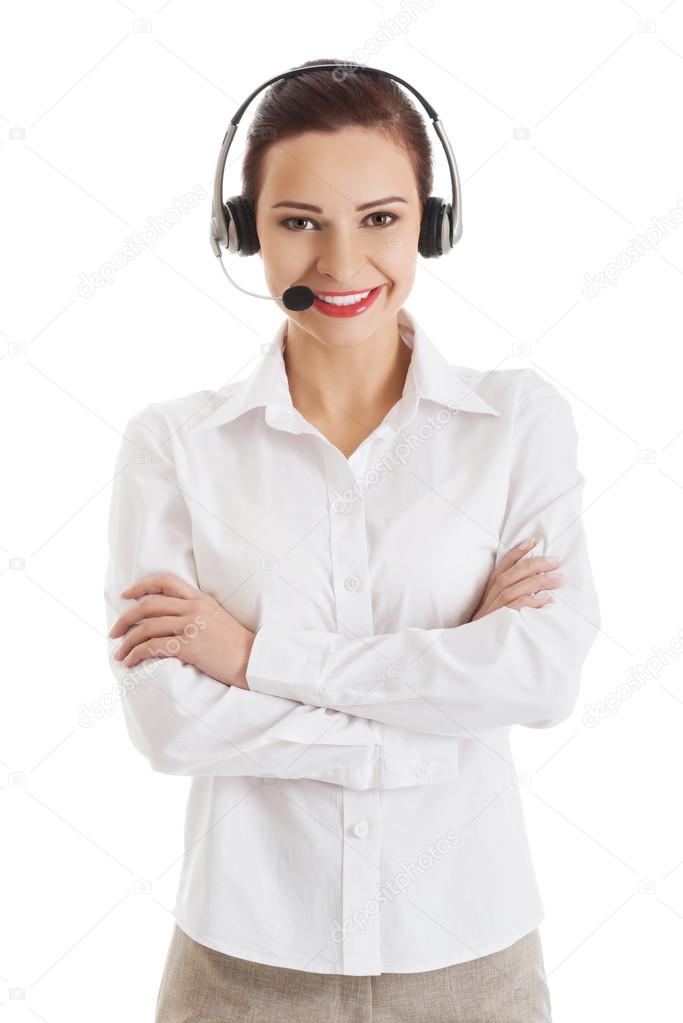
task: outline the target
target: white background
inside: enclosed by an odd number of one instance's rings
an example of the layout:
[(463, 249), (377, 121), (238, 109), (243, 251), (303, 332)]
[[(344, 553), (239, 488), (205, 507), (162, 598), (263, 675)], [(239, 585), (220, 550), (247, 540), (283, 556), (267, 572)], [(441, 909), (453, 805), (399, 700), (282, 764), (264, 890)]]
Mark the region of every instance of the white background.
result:
[[(408, 304), (450, 362), (482, 368), (533, 366), (571, 400), (581, 440), (580, 461), (587, 480), (584, 518), (602, 611), (602, 628), (584, 671), (581, 697), (572, 718), (550, 731), (512, 731), (532, 849), (547, 913), (541, 931), (555, 1023), (680, 1019), (683, 936), (683, 829), (681, 822), (682, 645), (680, 524), (683, 507), (683, 413), (680, 382), (683, 174), (680, 103), (683, 86), (683, 1), (619, 0), (402, 4), (389, 1), (264, 6), (168, 0), (164, 3), (66, 2), (5, 4), (0, 29), (0, 406), (3, 418), (0, 583), (3, 622), (0, 805), (2, 815), (0, 1020), (151, 1020), (173, 921), (170, 915), (183, 851), (183, 814), (189, 779), (155, 774), (129, 743), (107, 665), (103, 587), (111, 478), (125, 420), (145, 405), (245, 376), (281, 321), (280, 308), (232, 290), (209, 248), (210, 185), (226, 124), (246, 95), (268, 77), (313, 57), (361, 61), (396, 72), (416, 86), (439, 111), (454, 147), (464, 190), (464, 238), (447, 260), (419, 260), (416, 284)], [(231, 257), (228, 269), (248, 288), (266, 291), (260, 260)], [(231, 153), (224, 194), (236, 194), (248, 112)], [(128, 240), (152, 226), (147, 249), (111, 273)], [(438, 195), (447, 195), (449, 174), (432, 128)], [(613, 264), (612, 283), (588, 293), (584, 284)], [(87, 725), (83, 709), (109, 702), (110, 712)], [(108, 268), (110, 283), (86, 293), (81, 285)], [(179, 215), (179, 202), (198, 188), (206, 197)]]

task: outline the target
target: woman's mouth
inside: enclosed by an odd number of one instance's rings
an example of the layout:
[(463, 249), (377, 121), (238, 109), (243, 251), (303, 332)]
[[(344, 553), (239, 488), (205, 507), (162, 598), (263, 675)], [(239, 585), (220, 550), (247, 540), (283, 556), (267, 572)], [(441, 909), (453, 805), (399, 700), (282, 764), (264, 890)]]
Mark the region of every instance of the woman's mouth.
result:
[(315, 293), (314, 308), (328, 316), (345, 318), (359, 315), (366, 311), (374, 302), (382, 289), (382, 285), (367, 291), (343, 293), (327, 292)]

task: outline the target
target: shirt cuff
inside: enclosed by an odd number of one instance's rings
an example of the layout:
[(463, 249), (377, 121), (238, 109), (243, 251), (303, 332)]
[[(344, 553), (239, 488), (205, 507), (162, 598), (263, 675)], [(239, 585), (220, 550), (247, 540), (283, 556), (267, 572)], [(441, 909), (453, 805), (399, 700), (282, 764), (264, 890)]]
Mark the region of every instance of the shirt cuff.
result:
[(320, 681), (327, 636), (324, 632), (319, 643), (300, 644), (290, 634), (293, 630), (265, 624), (256, 631), (245, 673), (248, 686), (251, 690), (297, 701), (314, 706), (323, 707)]

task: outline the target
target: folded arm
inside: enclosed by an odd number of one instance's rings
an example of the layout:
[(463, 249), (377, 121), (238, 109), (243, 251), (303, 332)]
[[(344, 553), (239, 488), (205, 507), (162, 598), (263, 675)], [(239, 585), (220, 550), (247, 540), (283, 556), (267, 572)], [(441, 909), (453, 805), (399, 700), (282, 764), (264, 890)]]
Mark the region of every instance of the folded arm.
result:
[(340, 710), (389, 725), (442, 736), (476, 736), (483, 730), (516, 724), (537, 728), (551, 727), (570, 715), (577, 699), (582, 665), (600, 626), (599, 607), (592, 576), (581, 517), (584, 477), (577, 467), (577, 435), (570, 406), (555, 387), (530, 370), (527, 385), (518, 399), (511, 445), (509, 494), (495, 563), (528, 536), (539, 538), (534, 553), (560, 556), (564, 581), (544, 607), (515, 609), (503, 607), (475, 621), (444, 629), (405, 628), (396, 632), (350, 639), (332, 631), (286, 628), (265, 623), (257, 632), (245, 673), (251, 690), (298, 699), (304, 704)]
[[(170, 774), (305, 778), (341, 784), (354, 789), (389, 788), (456, 780), (458, 767), (457, 744), (437, 736), (412, 735), (401, 729), (382, 729), (366, 719), (331, 709), (305, 705), (293, 699), (226, 686), (176, 657), (148, 658), (131, 670), (113, 658), (119, 641), (109, 640), (109, 666), (120, 687), (125, 721), (131, 742), (156, 771)], [(131, 602), (119, 594), (144, 575), (169, 570), (198, 588), (189, 512), (177, 480), (164, 414), (151, 405), (129, 420), (116, 462), (108, 523), (109, 555), (104, 591), (108, 630)], [(431, 773), (423, 773), (425, 759), (431, 764)]]

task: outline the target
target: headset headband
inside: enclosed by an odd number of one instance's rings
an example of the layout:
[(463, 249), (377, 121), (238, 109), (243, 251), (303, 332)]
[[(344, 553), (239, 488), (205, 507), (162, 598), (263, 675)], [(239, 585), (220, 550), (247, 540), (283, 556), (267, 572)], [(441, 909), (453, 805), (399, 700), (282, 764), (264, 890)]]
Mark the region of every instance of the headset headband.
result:
[(296, 76), (321, 70), (350, 69), (389, 78), (401, 84), (414, 94), (426, 111), (442, 144), (449, 166), (452, 196), (449, 236), (451, 249), (462, 236), (461, 193), (459, 177), (453, 150), (436, 111), (418, 91), (405, 80), (386, 71), (364, 65), (329, 63), (295, 68), (270, 78), (252, 92), (237, 110), (228, 127), (221, 146), (214, 179), (210, 240), (215, 255), (220, 257), (220, 246), (228, 247), (228, 226), (226, 222), (223, 203), (223, 176), (228, 153), (242, 116), (254, 97), (274, 82)]

